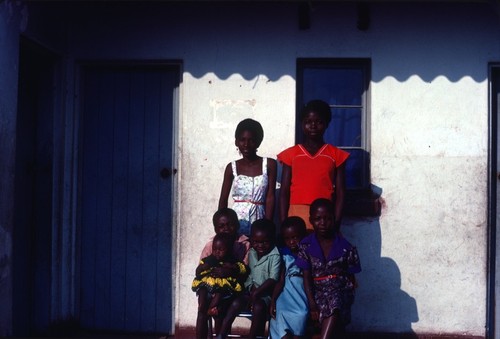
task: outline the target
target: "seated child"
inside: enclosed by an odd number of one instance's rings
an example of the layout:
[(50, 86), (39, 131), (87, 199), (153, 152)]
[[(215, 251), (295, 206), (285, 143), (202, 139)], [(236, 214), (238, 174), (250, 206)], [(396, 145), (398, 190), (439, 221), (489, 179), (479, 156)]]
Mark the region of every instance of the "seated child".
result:
[[(212, 219), (214, 230), (216, 234), (228, 234), (233, 240), (233, 248), (232, 252), (235, 259), (248, 265), (248, 252), (250, 248), (249, 237), (239, 234), (239, 223), (237, 214), (232, 208), (222, 208), (215, 212)], [(196, 325), (196, 338), (201, 338), (206, 339), (208, 332), (208, 313), (209, 301), (198, 305), (198, 311)], [(231, 267), (227, 265), (223, 267), (216, 267), (212, 269), (212, 275), (222, 277), (227, 277), (239, 273), (239, 268), (236, 264)], [(212, 249), (213, 239), (206, 243), (200, 255), (200, 260), (212, 254)], [(219, 312), (221, 307), (229, 303), (231, 299), (223, 299), (218, 308)], [(215, 317), (215, 326), (216, 332), (220, 325), (220, 317)]]
[(270, 338), (299, 338), (305, 335), (308, 316), (308, 303), (304, 288), (302, 271), (295, 263), (299, 249), (299, 243), (306, 235), (306, 225), (303, 219), (297, 216), (292, 216), (286, 218), (281, 226), (281, 236), (285, 246), (280, 251), (282, 258), (282, 266), (280, 278), (274, 289), (270, 309), (271, 318), (270, 323)]
[[(225, 207), (216, 211), (213, 216), (212, 220), (215, 233), (227, 233), (234, 237), (233, 253), (236, 259), (242, 261), (246, 264), (248, 264), (248, 253), (251, 246), (249, 239), (246, 235), (239, 234), (239, 221), (236, 212), (230, 208)], [(206, 243), (201, 253), (200, 258), (201, 259), (211, 254), (212, 248), (212, 239)]]
[(361, 271), (359, 258), (357, 250), (343, 237), (335, 223), (334, 205), (329, 199), (321, 198), (313, 201), (310, 207), (310, 221), (314, 228), (314, 232), (302, 240), (299, 246), (300, 250), (295, 264), (303, 269), (304, 279), (304, 286), (306, 293), (311, 317), (313, 321), (319, 321), (321, 328), (320, 339), (327, 339), (343, 333), (346, 325), (350, 322), (351, 306), (354, 300), (354, 293), (355, 285), (354, 274)]
[(245, 283), (246, 293), (234, 299), (227, 312), (222, 323), (218, 338), (226, 338), (230, 331), (232, 324), (238, 313), (243, 310), (250, 309), (252, 316), (252, 322), (248, 338), (253, 338), (264, 335), (266, 321), (269, 315), (268, 311), (272, 293), (275, 285), (279, 278), (281, 262), (280, 254), (275, 244), (275, 226), (272, 221), (265, 219), (260, 219), (252, 223), (251, 228), (250, 239), (252, 247), (249, 252), (249, 264), (250, 274)]
[[(212, 254), (205, 258), (201, 259), (200, 263), (196, 270), (196, 276), (193, 281), (192, 286), (193, 291), (197, 292), (199, 304), (206, 304), (210, 295), (212, 296), (208, 308), (207, 314), (211, 316), (218, 315), (218, 307), (221, 300), (243, 291), (243, 280), (246, 276), (247, 269), (244, 263), (235, 259), (231, 250), (234, 241), (232, 237), (224, 233), (219, 233), (214, 238), (212, 244)], [(238, 267), (238, 274), (234, 276), (222, 277), (212, 275), (212, 270), (217, 267), (229, 267), (231, 270), (234, 264)]]

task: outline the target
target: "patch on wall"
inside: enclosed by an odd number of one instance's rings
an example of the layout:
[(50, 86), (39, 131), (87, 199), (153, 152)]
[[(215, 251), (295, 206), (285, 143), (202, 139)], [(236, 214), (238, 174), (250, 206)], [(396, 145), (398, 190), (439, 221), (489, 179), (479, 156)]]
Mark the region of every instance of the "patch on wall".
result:
[(210, 128), (217, 129), (234, 128), (242, 120), (246, 118), (251, 118), (255, 116), (256, 99), (242, 99), (238, 100), (220, 99), (216, 100), (211, 100), (209, 104), (212, 112), (212, 120), (210, 123)]

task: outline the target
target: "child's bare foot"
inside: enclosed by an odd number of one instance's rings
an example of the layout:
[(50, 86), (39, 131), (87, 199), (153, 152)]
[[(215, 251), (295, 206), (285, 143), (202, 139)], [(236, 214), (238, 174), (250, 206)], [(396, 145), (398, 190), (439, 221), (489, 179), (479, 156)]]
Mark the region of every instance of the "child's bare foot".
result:
[(209, 309), (207, 313), (209, 316), (217, 316), (218, 314), (218, 310), (217, 306), (215, 306), (210, 308)]

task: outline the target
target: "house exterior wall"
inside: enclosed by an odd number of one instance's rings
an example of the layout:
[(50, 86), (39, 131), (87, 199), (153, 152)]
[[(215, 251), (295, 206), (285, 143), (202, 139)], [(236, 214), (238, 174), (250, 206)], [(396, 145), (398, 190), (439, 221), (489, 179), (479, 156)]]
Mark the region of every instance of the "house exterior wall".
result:
[[(370, 58), (372, 63), (370, 118), (371, 180), (374, 190), (381, 192), (382, 212), (381, 217), (345, 218), (343, 228), (345, 236), (358, 247), (363, 269), (358, 276), (359, 283), (350, 331), (445, 333), (483, 336), (486, 327), (487, 246), (488, 62), (500, 60), (500, 22), (493, 8), (485, 3), (370, 3), (370, 27), (366, 32), (356, 29), (356, 5), (349, 3), (313, 3), (310, 30), (298, 30), (297, 3), (153, 3), (139, 5), (135, 2), (65, 5), (55, 2), (48, 7), (41, 2), (27, 5), (27, 28), (19, 27), (23, 33), (45, 43), (68, 57), (68, 70), (77, 59), (110, 60), (181, 60), (183, 69), (177, 120), (178, 134), (175, 151), (178, 168), (176, 202), (176, 241), (175, 322), (178, 330), (194, 327), (197, 301), (190, 287), (199, 253), (213, 232), (211, 217), (216, 208), (225, 164), (238, 157), (234, 144), (234, 128), (241, 119), (251, 117), (262, 123), (266, 135), (258, 154), (272, 157), (294, 143), (296, 78), (296, 58)], [(12, 64), (17, 54), (15, 47), (0, 38), (0, 65)], [(54, 35), (42, 30), (44, 21), (58, 24), (66, 31), (65, 44), (53, 44)], [(12, 125), (4, 117), (15, 112), (15, 98), (2, 106), (0, 130), (12, 135)], [(9, 27), (7, 2), (0, 4), (0, 32), (13, 40), (17, 33), (2, 28)], [(10, 161), (11, 144), (1, 143), (1, 157)], [(0, 75), (0, 88), (4, 88), (14, 75), (9, 72)], [(0, 224), (0, 242), (9, 231), (9, 225)], [(9, 206), (2, 204), (0, 214), (3, 223), (9, 210)], [(0, 296), (9, 293), (9, 287), (0, 280)], [(11, 173), (7, 170), (0, 179), (6, 184)], [(73, 105), (67, 104), (67, 115), (74, 115)], [(9, 326), (0, 321), (0, 335)], [(3, 253), (9, 248), (0, 246), (0, 266)], [(2, 188), (1, 196), (4, 200), (10, 194)], [(9, 312), (0, 307), (0, 316)]]

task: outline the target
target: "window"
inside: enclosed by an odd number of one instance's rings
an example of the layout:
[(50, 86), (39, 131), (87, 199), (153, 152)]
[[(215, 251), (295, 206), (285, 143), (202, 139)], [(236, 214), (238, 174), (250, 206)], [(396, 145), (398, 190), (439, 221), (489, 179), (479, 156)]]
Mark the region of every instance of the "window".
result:
[[(345, 215), (366, 216), (380, 216), (381, 206), (379, 196), (380, 192), (375, 193), (371, 190), (370, 179), (369, 134), (369, 99), (370, 59), (298, 59), (297, 66), (297, 111), (310, 100), (320, 99), (329, 103), (332, 113), (332, 120), (325, 134), (325, 141), (349, 152), (350, 156), (346, 166), (346, 198), (344, 211)], [(297, 122), (296, 137), (297, 143), (301, 142), (302, 134), (300, 122)]]
[[(370, 71), (370, 59), (298, 59), (297, 88), (297, 106), (298, 110), (310, 100), (315, 99), (321, 99), (330, 104), (332, 115), (332, 120), (325, 134), (325, 141), (349, 152), (350, 157), (346, 165), (346, 186), (348, 190), (369, 189), (369, 151), (368, 128), (368, 106)], [(297, 140), (300, 144), (302, 135), (300, 122), (297, 122)]]

